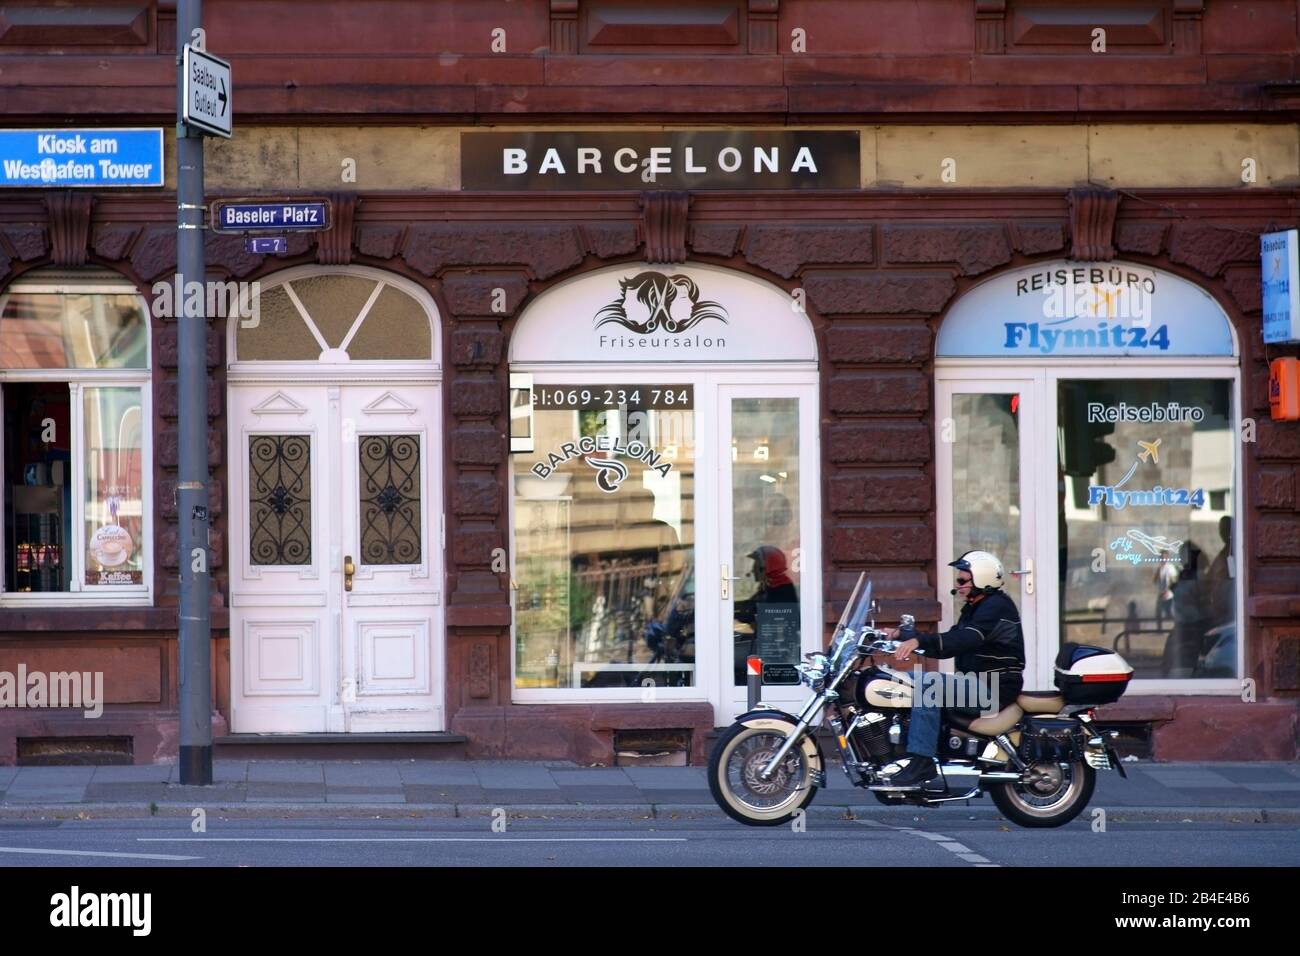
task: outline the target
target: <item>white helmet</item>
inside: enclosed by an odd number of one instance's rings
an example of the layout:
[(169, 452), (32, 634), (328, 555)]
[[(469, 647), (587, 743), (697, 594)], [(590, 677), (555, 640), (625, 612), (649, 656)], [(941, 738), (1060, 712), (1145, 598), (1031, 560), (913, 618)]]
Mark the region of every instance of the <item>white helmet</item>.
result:
[(1004, 569), (1002, 563), (991, 553), (980, 550), (973, 550), (965, 553), (948, 566), (967, 571), (971, 574), (974, 589), (988, 591), (1001, 589), (1004, 585)]

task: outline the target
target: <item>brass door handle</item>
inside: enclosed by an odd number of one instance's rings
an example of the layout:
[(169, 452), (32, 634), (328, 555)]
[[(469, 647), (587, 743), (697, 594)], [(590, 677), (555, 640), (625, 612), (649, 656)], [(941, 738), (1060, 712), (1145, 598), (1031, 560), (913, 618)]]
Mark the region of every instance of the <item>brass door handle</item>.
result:
[(343, 569), (344, 573), (344, 587), (347, 592), (352, 591), (353, 585), (353, 576), (355, 573), (355, 566), (351, 556), (345, 556)]

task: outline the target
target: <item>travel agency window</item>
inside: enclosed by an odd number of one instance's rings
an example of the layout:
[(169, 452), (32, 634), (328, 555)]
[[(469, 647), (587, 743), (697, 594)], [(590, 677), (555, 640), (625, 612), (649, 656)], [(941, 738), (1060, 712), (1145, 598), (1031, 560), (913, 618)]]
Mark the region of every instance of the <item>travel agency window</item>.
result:
[(1022, 268), (981, 283), (956, 303), (938, 332), (936, 364), (941, 553), (983, 548), (997, 553), (1010, 572), (1007, 589), (1020, 607), (1026, 635), (1028, 688), (1051, 688), (1053, 661), (1062, 641), (1113, 647), (1133, 665), (1138, 691), (1179, 693), (1240, 692), (1242, 580), (1239, 572), (1241, 496), (1239, 361), (1229, 318), (1210, 295), (1186, 279), (1141, 265), (1060, 262)]
[(114, 273), (86, 270), (59, 272), (41, 270), (18, 279), (0, 295), (0, 401), (3, 407), (0, 464), (3, 469), (3, 546), (0, 550), (1, 603), (11, 606), (67, 604), (149, 604), (152, 584), (152, 531), (149, 325), (146, 302), (133, 285)]
[[(514, 699), (518, 701), (708, 700), (724, 711), (744, 709), (744, 658), (759, 651), (771, 665), (772, 683), (821, 641), (819, 559), (819, 527), (816, 345), (811, 325), (784, 291), (748, 276), (712, 267), (632, 264), (590, 273), (548, 291), (522, 314), (511, 342)], [(785, 684), (767, 688), (766, 700), (798, 691)]]

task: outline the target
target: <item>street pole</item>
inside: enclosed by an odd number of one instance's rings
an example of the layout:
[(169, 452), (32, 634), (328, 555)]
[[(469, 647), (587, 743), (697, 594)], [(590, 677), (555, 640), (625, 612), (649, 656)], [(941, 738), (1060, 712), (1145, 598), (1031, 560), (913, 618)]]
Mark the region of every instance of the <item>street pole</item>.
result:
[(178, 174), (177, 243), (178, 265), (173, 301), (185, 304), (176, 309), (178, 336), (179, 469), (176, 498), (179, 531), (180, 604), (179, 621), (180, 743), (180, 783), (208, 785), (212, 783), (211, 672), (210, 599), (206, 384), (207, 380), (205, 295), (189, 296), (183, 292), (192, 281), (206, 287), (203, 239), (204, 213), (203, 134), (186, 128), (181, 115), (184, 84), (183, 50), (202, 23), (201, 0), (179, 0), (177, 7), (177, 142)]

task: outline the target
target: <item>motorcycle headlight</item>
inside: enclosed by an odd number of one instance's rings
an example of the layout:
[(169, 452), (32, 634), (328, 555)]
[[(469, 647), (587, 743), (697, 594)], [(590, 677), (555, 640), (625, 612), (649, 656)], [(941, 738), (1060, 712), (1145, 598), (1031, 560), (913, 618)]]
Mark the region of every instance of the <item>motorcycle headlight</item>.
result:
[(814, 689), (825, 680), (829, 667), (829, 661), (826, 655), (815, 653), (808, 655), (807, 661), (796, 665), (800, 676), (800, 682)]

